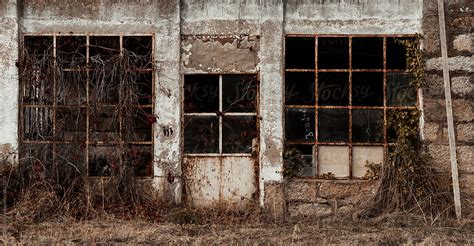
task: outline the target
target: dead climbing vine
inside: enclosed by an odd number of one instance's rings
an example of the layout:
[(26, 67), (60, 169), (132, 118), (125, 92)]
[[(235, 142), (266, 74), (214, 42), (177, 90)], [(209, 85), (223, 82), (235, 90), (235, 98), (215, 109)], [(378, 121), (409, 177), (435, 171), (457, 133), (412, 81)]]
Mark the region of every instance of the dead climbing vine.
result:
[[(389, 139), (396, 144), (388, 148), (388, 157), (385, 163), (381, 168), (376, 190), (370, 199), (363, 202), (362, 209), (359, 213), (359, 217), (372, 217), (386, 213), (405, 211), (417, 213), (429, 218), (433, 218), (449, 214), (452, 204), (449, 184), (445, 181), (450, 179), (437, 173), (431, 165), (432, 161), (431, 157), (424, 151), (419, 132), (419, 125), (420, 111), (407, 109), (389, 110), (387, 114), (387, 126)], [(411, 85), (420, 88), (425, 84), (424, 77), (424, 63), (420, 46), (420, 37), (413, 39), (403, 39), (398, 41), (407, 51), (406, 56), (407, 72), (412, 75)]]
[[(22, 219), (37, 222), (49, 217), (60, 216), (69, 216), (80, 218), (95, 216), (100, 212), (111, 211), (139, 214), (144, 212), (146, 206), (154, 206), (152, 197), (142, 189), (143, 184), (135, 176), (147, 176), (151, 174), (152, 146), (134, 144), (151, 141), (152, 127), (156, 120), (152, 108), (152, 73), (154, 66), (152, 61), (151, 38), (135, 37), (124, 40), (124, 44), (130, 42), (128, 47), (113, 46), (119, 42), (108, 37), (97, 39), (97, 43), (86, 46), (85, 37), (59, 37), (54, 48), (51, 37), (26, 37), (21, 47), (18, 65), (20, 69), (20, 118), (21, 140), (19, 152), (19, 165), (4, 163), (1, 176), (9, 177), (2, 190), (7, 199), (3, 205), (9, 209), (8, 215), (17, 215)], [(90, 175), (100, 177), (99, 179), (89, 179)]]

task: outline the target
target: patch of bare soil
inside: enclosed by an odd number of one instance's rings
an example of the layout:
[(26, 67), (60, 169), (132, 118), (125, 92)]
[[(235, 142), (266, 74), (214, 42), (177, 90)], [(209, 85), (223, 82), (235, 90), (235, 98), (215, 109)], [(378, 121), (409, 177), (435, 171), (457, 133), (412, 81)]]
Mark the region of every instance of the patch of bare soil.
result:
[(470, 244), (474, 242), (474, 224), (473, 220), (455, 221), (444, 221), (431, 224), (421, 218), (409, 218), (391, 215), (373, 220), (353, 221), (349, 219), (334, 218), (318, 219), (294, 219), (282, 221), (251, 222), (223, 223), (185, 224), (166, 222), (151, 222), (138, 219), (126, 220), (110, 217), (104, 217), (86, 221), (72, 221), (68, 219), (43, 222), (39, 224), (4, 221), (3, 227), (2, 244), (82, 244), (86, 243), (125, 244), (184, 244), (201, 245), (230, 244), (249, 245), (260, 244), (283, 245), (316, 244), (346, 244), (421, 245)]

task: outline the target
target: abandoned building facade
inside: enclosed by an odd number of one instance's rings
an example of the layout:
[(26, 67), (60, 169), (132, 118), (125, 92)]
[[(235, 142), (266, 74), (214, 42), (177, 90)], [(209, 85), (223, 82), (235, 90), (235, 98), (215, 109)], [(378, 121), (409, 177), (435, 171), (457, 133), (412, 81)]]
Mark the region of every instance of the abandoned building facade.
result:
[[(136, 175), (158, 197), (179, 203), (184, 202), (202, 206), (223, 202), (237, 205), (256, 203), (277, 212), (288, 211), (292, 214), (331, 213), (349, 206), (362, 195), (372, 192), (374, 182), (369, 165), (383, 164), (394, 137), (387, 119), (392, 110), (422, 110), (417, 123), (427, 152), (433, 157), (433, 165), (439, 172), (450, 173), (450, 167), (437, 6), (436, 1), (424, 0), (277, 0), (171, 0), (167, 1), (151, 0), (3, 0), (0, 8), (0, 155), (12, 154), (20, 161), (39, 160), (48, 170), (48, 164), (74, 165), (92, 179), (110, 176), (118, 164), (131, 164)], [(473, 68), (473, 45), (474, 5), (472, 1), (453, 0), (446, 3), (446, 25), (460, 185), (463, 210), (472, 212), (474, 191)], [(416, 39), (420, 36), (425, 59), (426, 85), (419, 89), (411, 83), (412, 75), (407, 72), (406, 48), (402, 42)], [(288, 183), (284, 176), (285, 156), (295, 152), (304, 164)]]

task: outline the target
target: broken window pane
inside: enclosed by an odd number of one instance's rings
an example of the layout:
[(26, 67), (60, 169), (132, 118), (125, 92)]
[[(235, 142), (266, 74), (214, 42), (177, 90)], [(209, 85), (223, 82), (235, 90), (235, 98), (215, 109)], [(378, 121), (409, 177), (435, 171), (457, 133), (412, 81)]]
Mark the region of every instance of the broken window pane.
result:
[(318, 105), (343, 106), (349, 106), (349, 73), (320, 72), (322, 73), (318, 73)]
[(315, 170), (313, 166), (313, 145), (289, 145), (286, 150), (285, 153), (292, 155), (289, 160), (285, 160), (285, 165), (292, 165), (292, 163), (287, 163), (293, 159), (302, 160), (304, 163), (300, 171), (297, 175), (301, 177), (313, 177), (315, 174)]
[(315, 69), (315, 39), (312, 37), (287, 37), (286, 40), (285, 52), (286, 66), (287, 69)]
[(286, 140), (291, 141), (314, 142), (315, 138), (315, 114), (314, 109), (306, 109), (286, 108), (286, 119), (285, 124)]
[(332, 176), (336, 178), (342, 178), (349, 177), (350, 173), (349, 168), (349, 146), (318, 146), (318, 153), (317, 162), (318, 174), (319, 176), (323, 175)]
[(133, 169), (134, 175), (139, 177), (152, 176), (152, 146), (134, 145), (130, 145), (127, 150), (125, 154), (126, 155), (125, 159), (129, 167)]
[(372, 110), (358, 109), (354, 109), (352, 115), (353, 119), (352, 122), (352, 126), (353, 142), (366, 143), (379, 143), (383, 142), (383, 110)]
[(49, 170), (50, 173), (58, 177), (62, 177), (63, 182), (69, 182), (66, 180), (70, 180), (81, 177), (86, 173), (86, 157), (85, 153), (86, 145), (84, 144), (56, 144), (56, 151), (55, 156), (56, 160), (53, 165), (53, 168)]
[(348, 136), (349, 118), (348, 109), (319, 109), (318, 114), (318, 131), (319, 141), (324, 142), (348, 142)]
[(318, 40), (318, 69), (345, 69), (349, 68), (349, 38), (320, 37)]
[(209, 112), (217, 112), (219, 109), (219, 75), (185, 75), (184, 92), (184, 110), (186, 113)]
[(134, 66), (141, 68), (151, 68), (152, 64), (152, 36), (129, 36), (127, 37), (123, 37), (123, 44), (124, 52), (129, 59), (128, 63)]
[(87, 55), (86, 50), (87, 45), (85, 36), (58, 36), (56, 41), (57, 53), (57, 57), (58, 65), (64, 68), (71, 68), (84, 67), (86, 64)]
[(410, 74), (404, 73), (387, 73), (387, 104), (391, 106), (415, 106), (417, 97), (416, 88), (409, 83), (414, 78)]
[(118, 59), (120, 52), (120, 42), (118, 36), (91, 36), (89, 42), (90, 60), (90, 64), (94, 67), (99, 67), (104, 66), (113, 61), (110, 59)]
[(307, 73), (303, 73), (299, 72), (297, 73), (287, 72), (285, 79), (285, 101), (286, 105), (314, 105), (315, 101), (315, 76), (314, 72)]
[(25, 168), (28, 170), (33, 170), (35, 174), (43, 173), (52, 162), (53, 164), (53, 144), (41, 144), (35, 143), (37, 144), (20, 144), (20, 168)]
[(377, 37), (365, 38), (354, 37), (352, 40), (352, 68), (357, 69), (383, 69), (383, 38)]
[(184, 153), (219, 153), (219, 120), (217, 116), (184, 116)]
[(256, 116), (223, 116), (222, 138), (223, 140), (222, 153), (252, 153), (252, 142), (257, 141), (256, 122)]
[(152, 105), (153, 88), (152, 77), (152, 72), (137, 72), (135, 73), (128, 73), (128, 79), (130, 88), (125, 90), (124, 94), (129, 97), (132, 103), (137, 103), (141, 105)]
[(27, 107), (22, 109), (23, 111), (23, 140), (36, 140), (38, 141), (51, 140), (53, 136), (53, 123), (52, 125), (53, 112), (51, 108), (43, 107)]
[(406, 51), (405, 47), (401, 44), (396, 41), (399, 40), (413, 40), (413, 38), (387, 38), (387, 53), (386, 55), (387, 59), (387, 63), (386, 65), (388, 69), (406, 69)]
[(90, 130), (89, 139), (90, 141), (111, 142), (116, 142), (119, 138), (119, 125), (118, 112), (115, 112), (113, 107), (97, 107), (91, 109), (90, 113), (89, 126)]
[(113, 172), (117, 172), (121, 162), (120, 155), (120, 149), (115, 146), (89, 146), (89, 163), (88, 167), (89, 171), (89, 176), (110, 176)]
[(58, 108), (56, 111), (56, 141), (77, 141), (81, 142), (86, 140), (86, 108)]
[(30, 67), (21, 78), (22, 96), (22, 102), (26, 104), (45, 105), (53, 103), (53, 85), (54, 81), (51, 76), (52, 74), (50, 69), (46, 68), (34, 67)]
[(256, 112), (256, 107), (257, 85), (256, 75), (222, 75), (222, 101), (222, 106), (223, 112)]
[(352, 104), (356, 106), (383, 106), (383, 73), (357, 72), (353, 73), (352, 82)]
[(87, 72), (68, 71), (64, 71), (58, 75), (60, 80), (57, 83), (57, 103), (60, 105), (76, 105), (85, 104), (87, 101), (86, 89), (87, 81)]

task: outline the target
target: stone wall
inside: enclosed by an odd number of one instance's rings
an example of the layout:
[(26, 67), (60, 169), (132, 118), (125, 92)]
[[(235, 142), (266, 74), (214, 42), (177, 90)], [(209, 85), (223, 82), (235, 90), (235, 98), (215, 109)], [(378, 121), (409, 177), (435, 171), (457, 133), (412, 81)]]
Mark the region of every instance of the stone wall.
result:
[[(450, 71), (452, 100), (457, 150), (457, 156), (464, 218), (473, 212), (474, 206), (474, 116), (473, 108), (474, 104), (473, 82), (474, 74), (473, 35), (472, 30), (474, 23), (474, 2), (470, 0), (459, 0), (455, 1), (445, 1), (445, 11), (448, 51), (448, 64)], [(427, 71), (426, 86), (423, 90), (423, 109), (424, 113), (423, 136), (426, 142), (427, 149), (433, 158), (435, 166), (439, 172), (450, 172), (449, 146), (448, 139), (443, 80), (439, 32), (437, 1), (425, 0), (422, 25), (424, 38), (424, 47), (427, 60), (426, 65)]]

